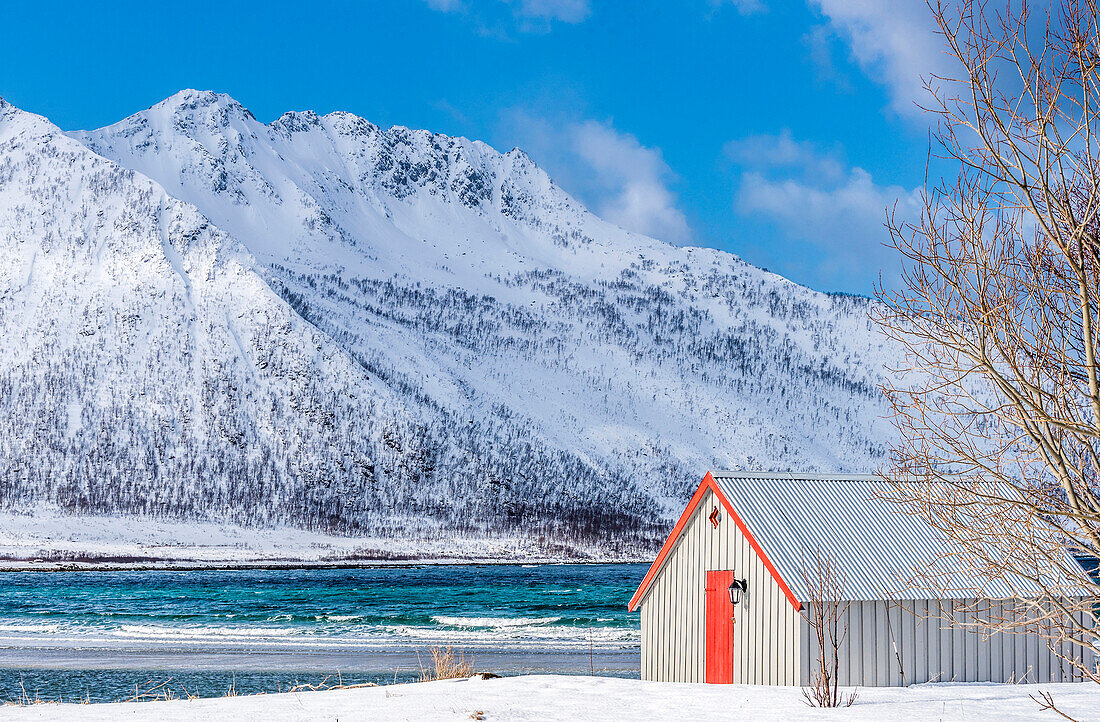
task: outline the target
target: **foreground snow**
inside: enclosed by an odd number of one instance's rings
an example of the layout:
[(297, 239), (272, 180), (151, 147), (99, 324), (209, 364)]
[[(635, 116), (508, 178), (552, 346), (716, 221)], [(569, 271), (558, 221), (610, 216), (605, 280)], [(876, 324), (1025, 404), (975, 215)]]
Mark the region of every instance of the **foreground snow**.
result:
[(1100, 688), (1092, 684), (1014, 685), (984, 684), (949, 684), (861, 690), (855, 707), (839, 710), (814, 710), (803, 704), (798, 688), (732, 685), (728, 686), (642, 682), (637, 680), (562, 676), (527, 676), (498, 679), (456, 680), (333, 691), (166, 702), (93, 705), (39, 705), (28, 707), (0, 707), (0, 720), (270, 720), (594, 720), (697, 720), (720, 719), (784, 720), (800, 719), (861, 720), (880, 722), (887, 720), (1004, 720), (1061, 719), (1050, 712), (1043, 713), (1029, 696), (1041, 690), (1051, 692), (1061, 710), (1078, 719), (1093, 719), (1100, 708)]

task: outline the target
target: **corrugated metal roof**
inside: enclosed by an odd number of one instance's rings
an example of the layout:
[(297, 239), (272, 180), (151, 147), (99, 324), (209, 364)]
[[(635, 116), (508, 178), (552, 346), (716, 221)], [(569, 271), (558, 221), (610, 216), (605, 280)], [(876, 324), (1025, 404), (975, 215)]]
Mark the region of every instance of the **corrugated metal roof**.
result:
[[(807, 600), (808, 592), (800, 570), (812, 562), (815, 549), (827, 553), (844, 576), (846, 597), (851, 600), (952, 598), (1004, 598), (1036, 594), (1038, 590), (1022, 582), (1014, 587), (1005, 582), (980, 579), (950, 554), (955, 547), (942, 533), (918, 517), (904, 513), (897, 506), (879, 497), (890, 489), (886, 483), (868, 475), (769, 474), (741, 472), (711, 472), (715, 482), (798, 600)], [(919, 573), (933, 571), (949, 592), (935, 594), (910, 584)]]

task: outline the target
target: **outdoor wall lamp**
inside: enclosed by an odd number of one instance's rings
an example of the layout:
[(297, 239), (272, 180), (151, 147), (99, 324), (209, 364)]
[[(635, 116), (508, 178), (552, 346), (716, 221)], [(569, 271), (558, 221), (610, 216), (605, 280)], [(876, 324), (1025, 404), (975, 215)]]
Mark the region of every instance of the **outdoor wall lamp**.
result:
[(734, 579), (731, 583), (728, 589), (729, 597), (731, 605), (737, 605), (743, 598), (747, 591), (747, 581), (744, 579)]

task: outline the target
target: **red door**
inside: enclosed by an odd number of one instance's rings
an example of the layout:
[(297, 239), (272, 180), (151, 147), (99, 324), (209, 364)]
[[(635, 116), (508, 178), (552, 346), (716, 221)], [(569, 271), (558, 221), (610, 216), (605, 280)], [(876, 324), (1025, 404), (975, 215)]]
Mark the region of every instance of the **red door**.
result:
[(706, 575), (705, 598), (706, 626), (705, 651), (705, 682), (710, 683), (732, 683), (733, 679), (734, 607), (730, 602), (728, 588), (735, 578), (732, 570), (708, 571)]

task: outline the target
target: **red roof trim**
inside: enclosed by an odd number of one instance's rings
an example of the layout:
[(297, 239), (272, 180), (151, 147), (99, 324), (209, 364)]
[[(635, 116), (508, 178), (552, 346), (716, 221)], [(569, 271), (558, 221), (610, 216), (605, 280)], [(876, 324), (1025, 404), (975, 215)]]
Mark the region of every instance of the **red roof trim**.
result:
[(642, 597), (656, 576), (660, 568), (709, 487), (716, 489), (711, 473), (708, 471), (702, 482), (693, 495), (686, 508), (677, 522), (669, 536), (628, 605), (629, 611), (635, 611)]
[(708, 471), (676, 524), (628, 605), (629, 611), (636, 611), (641, 601), (695, 510), (708, 489), (714, 492), (734, 521), (740, 531), (776, 582), (796, 611), (800, 611), (802, 606), (738, 514), (734, 510), (732, 505), (715, 482), (712, 474)]

